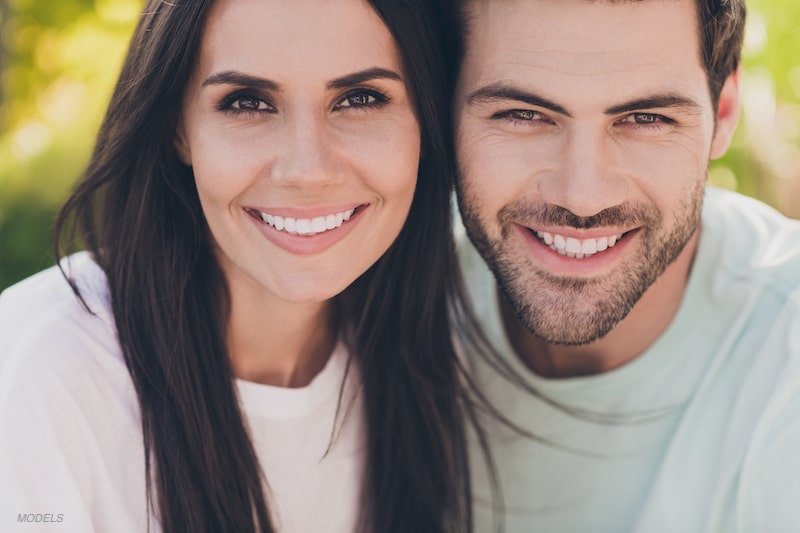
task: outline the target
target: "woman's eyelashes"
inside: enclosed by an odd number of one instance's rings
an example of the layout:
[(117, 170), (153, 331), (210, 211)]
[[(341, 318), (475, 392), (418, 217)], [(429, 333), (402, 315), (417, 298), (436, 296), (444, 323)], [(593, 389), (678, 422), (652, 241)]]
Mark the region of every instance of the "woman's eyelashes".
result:
[[(236, 116), (241, 115), (273, 114), (279, 112), (277, 107), (271, 104), (269, 100), (264, 96), (251, 91), (239, 90), (224, 97), (216, 106), (217, 111)], [(336, 100), (333, 106), (333, 111), (360, 110), (382, 107), (391, 101), (390, 97), (381, 91), (371, 88), (360, 88), (350, 90)]]
[(353, 109), (362, 109), (374, 107), (380, 107), (390, 102), (390, 98), (384, 93), (375, 89), (358, 88), (351, 90), (344, 94), (342, 98), (338, 100), (334, 107), (335, 110)]
[(228, 95), (221, 100), (216, 107), (218, 111), (224, 112), (235, 116), (244, 114), (249, 115), (267, 113), (276, 113), (277, 109), (264, 98), (254, 93), (247, 91), (237, 91)]

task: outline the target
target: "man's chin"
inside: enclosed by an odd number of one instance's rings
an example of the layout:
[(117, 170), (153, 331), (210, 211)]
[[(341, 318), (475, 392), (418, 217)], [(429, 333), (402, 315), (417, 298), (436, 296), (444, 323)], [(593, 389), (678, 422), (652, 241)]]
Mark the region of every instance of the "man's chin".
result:
[[(586, 292), (573, 288), (569, 291), (561, 287), (556, 291), (541, 290), (537, 297), (525, 298), (526, 291), (514, 291), (506, 292), (506, 296), (517, 319), (531, 335), (549, 344), (563, 346), (582, 346), (589, 345), (603, 338), (616, 328), (629, 314), (637, 301), (641, 298), (643, 290), (630, 287), (615, 293), (613, 299), (600, 293), (588, 298)], [(623, 282), (617, 287), (625, 287)], [(598, 291), (605, 294), (610, 291)]]
[(532, 325), (523, 320), (523, 324), (531, 335), (538, 338), (548, 344), (559, 346), (582, 346), (589, 345), (601, 339), (610, 333), (619, 322), (618, 320), (612, 324), (604, 324), (600, 328), (598, 324), (592, 324), (593, 328), (577, 330), (573, 329), (565, 331), (563, 326), (557, 327), (547, 327), (540, 324)]

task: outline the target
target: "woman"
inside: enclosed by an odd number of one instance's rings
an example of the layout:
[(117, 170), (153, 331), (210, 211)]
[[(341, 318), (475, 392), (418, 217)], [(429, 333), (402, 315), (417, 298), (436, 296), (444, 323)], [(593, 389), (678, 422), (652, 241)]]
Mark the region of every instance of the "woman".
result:
[(464, 419), (473, 417), (451, 338), (448, 313), (463, 317), (450, 232), (447, 100), (437, 18), (428, 1), (218, 0), (150, 0), (143, 12), (86, 174), (58, 217), (56, 252), (81, 240), (87, 251), (59, 261), (70, 287), (51, 269), (7, 290), (0, 299), (0, 345), (9, 346), (0, 371), (0, 505), (4, 532), (23, 522), (61, 522), (64, 531), (324, 531), (427, 532), (471, 530)]

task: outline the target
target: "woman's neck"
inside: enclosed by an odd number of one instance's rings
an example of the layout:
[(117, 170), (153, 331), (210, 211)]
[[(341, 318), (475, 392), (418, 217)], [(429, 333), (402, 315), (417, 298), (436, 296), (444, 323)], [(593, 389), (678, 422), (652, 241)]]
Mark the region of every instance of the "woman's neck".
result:
[(263, 384), (284, 387), (304, 387), (323, 369), (329, 358), (336, 342), (336, 325), (331, 312), (332, 302), (294, 303), (280, 301), (274, 298), (254, 298), (252, 292), (231, 288), (231, 311), (228, 328), (227, 342), (233, 373), (236, 378)]

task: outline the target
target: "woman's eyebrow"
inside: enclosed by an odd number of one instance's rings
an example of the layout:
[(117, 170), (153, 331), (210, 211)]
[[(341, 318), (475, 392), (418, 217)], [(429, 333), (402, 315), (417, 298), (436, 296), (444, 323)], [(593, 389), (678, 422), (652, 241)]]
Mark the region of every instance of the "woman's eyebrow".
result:
[[(280, 89), (280, 84), (268, 79), (253, 76), (237, 71), (224, 71), (211, 75), (202, 82), (202, 86), (226, 84), (247, 86), (276, 91)], [(346, 75), (328, 82), (325, 86), (329, 89), (338, 89), (348, 87), (374, 79), (388, 79), (402, 81), (402, 77), (398, 73), (388, 69), (377, 67), (374, 67)]]
[(202, 82), (201, 86), (225, 84), (238, 85), (276, 91), (280, 90), (280, 85), (272, 80), (253, 76), (237, 71), (224, 71), (211, 75)]
[(402, 81), (402, 77), (394, 71), (378, 67), (374, 67), (346, 75), (332, 80), (325, 85), (329, 89), (340, 89), (353, 86), (374, 79), (389, 79), (398, 81)]

